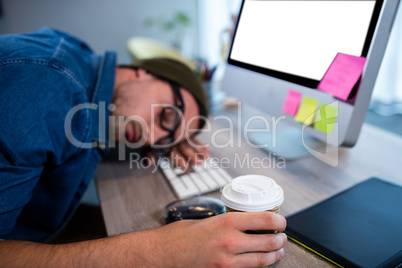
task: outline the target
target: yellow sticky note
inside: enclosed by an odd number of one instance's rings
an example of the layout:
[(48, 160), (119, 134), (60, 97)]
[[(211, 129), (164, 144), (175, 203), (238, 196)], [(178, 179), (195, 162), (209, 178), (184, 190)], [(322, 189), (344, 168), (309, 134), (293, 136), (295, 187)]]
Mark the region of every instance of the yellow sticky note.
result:
[(314, 126), (315, 129), (319, 130), (328, 134), (331, 134), (333, 130), (334, 124), (338, 115), (338, 109), (337, 107), (329, 106), (331, 105), (322, 104), (320, 108), (320, 111), (317, 117), (317, 119)]
[(295, 117), (295, 120), (300, 122), (306, 125), (312, 125), (314, 122), (316, 112), (318, 105), (318, 100), (312, 98), (306, 97), (304, 97)]

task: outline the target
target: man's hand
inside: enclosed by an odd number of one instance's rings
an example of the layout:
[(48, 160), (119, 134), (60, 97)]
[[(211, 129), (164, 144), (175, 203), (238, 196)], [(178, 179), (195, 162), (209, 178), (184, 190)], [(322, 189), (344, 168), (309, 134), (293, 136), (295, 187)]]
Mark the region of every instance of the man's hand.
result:
[[(284, 217), (278, 214), (268, 212), (238, 213), (232, 212), (202, 220), (189, 220), (179, 221), (158, 229), (147, 231), (149, 235), (149, 244), (143, 249), (153, 252), (154, 258), (149, 258), (146, 267), (260, 267), (266, 266), (274, 263), (282, 258), (284, 253), (283, 248), (287, 240), (286, 235), (282, 233), (268, 234), (248, 234), (244, 232), (248, 230), (272, 230), (283, 231), (286, 226), (286, 221)], [(150, 256), (148, 252), (143, 252), (141, 256)]]
[(190, 140), (185, 140), (178, 144), (172, 149), (171, 162), (175, 165), (183, 169), (187, 168), (189, 164), (201, 164), (202, 162), (210, 157), (210, 152), (209, 147), (195, 138), (191, 138)]
[[(210, 151), (209, 147), (195, 138), (191, 138), (189, 141), (185, 140), (177, 144), (172, 150), (171, 154), (169, 158), (171, 164), (176, 167), (179, 167), (184, 170), (191, 164), (202, 164), (202, 162), (210, 157)], [(156, 165), (158, 161), (157, 157), (150, 151), (147, 155), (150, 161), (151, 161), (151, 165)]]

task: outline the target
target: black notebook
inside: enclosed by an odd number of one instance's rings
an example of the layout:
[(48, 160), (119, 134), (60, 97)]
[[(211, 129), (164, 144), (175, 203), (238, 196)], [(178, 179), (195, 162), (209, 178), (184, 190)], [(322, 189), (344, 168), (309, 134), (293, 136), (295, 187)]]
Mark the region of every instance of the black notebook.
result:
[(311, 207), (287, 217), (287, 228), (285, 232), (290, 239), (319, 255), (336, 265), (343, 267), (402, 267), (402, 187), (377, 178), (371, 178)]

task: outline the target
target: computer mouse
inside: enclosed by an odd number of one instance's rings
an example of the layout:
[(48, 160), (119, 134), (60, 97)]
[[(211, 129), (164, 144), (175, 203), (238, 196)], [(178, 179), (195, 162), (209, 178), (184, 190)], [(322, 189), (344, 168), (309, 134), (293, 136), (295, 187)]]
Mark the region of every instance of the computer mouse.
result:
[(179, 220), (190, 219), (201, 219), (225, 213), (225, 207), (221, 200), (213, 197), (198, 196), (192, 198), (175, 201), (166, 205), (162, 211), (163, 217), (166, 223), (171, 223)]

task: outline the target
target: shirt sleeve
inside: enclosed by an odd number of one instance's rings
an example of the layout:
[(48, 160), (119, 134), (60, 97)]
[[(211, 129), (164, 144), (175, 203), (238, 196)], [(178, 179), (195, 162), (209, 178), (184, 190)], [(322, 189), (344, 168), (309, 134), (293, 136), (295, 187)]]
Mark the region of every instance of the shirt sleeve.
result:
[[(0, 132), (0, 238), (6, 239), (18, 224), (18, 220), (32, 200), (45, 170), (65, 162), (72, 155), (79, 150), (70, 144), (66, 139), (64, 131), (64, 118), (75, 100), (75, 92), (79, 89), (74, 82), (63, 73), (46, 65), (32, 64), (12, 64), (0, 67), (1, 94), (0, 105), (3, 111), (0, 115), (0, 121), (2, 125)], [(74, 134), (82, 132), (84, 137), (87, 133), (80, 126), (72, 130)], [(81, 120), (83, 112), (74, 117), (79, 121), (85, 121), (85, 117)], [(84, 140), (81, 136), (77, 135), (77, 140)]]
[(24, 206), (28, 203), (31, 198), (33, 190), (40, 177), (43, 167), (25, 167), (12, 165), (7, 159), (4, 154), (0, 153), (0, 231), (0, 240), (5, 238), (6, 235), (11, 232)]
[[(87, 167), (91, 150), (85, 150), (76, 144), (93, 144), (93, 119), (94, 109), (82, 109), (77, 105), (89, 103), (89, 93), (92, 94), (97, 73), (98, 58), (83, 51), (78, 43), (73, 43), (66, 36), (60, 38), (45, 34), (45, 38), (30, 38), (16, 39), (15, 47), (8, 45), (10, 50), (0, 49), (0, 124), (0, 239), (17, 239), (37, 241), (45, 239), (48, 235), (56, 231), (74, 208), (86, 185), (83, 173)], [(19, 45), (29, 39), (29, 46)], [(74, 138), (78, 143), (70, 142), (70, 137)]]

